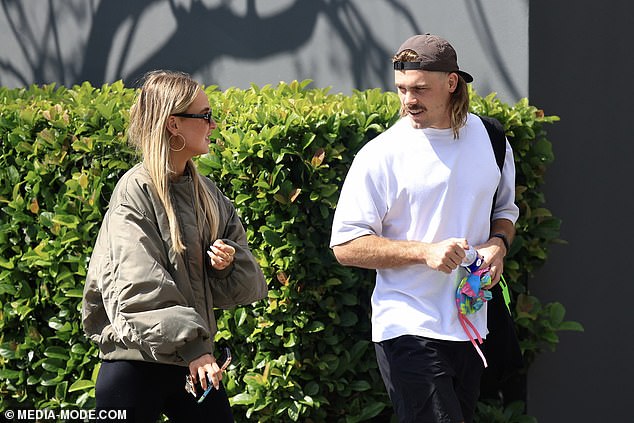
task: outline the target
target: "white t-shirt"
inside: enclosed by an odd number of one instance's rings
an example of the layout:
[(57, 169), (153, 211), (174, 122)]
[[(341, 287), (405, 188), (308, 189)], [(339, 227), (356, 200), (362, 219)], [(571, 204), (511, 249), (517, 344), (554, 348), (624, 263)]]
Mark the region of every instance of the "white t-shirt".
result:
[[(335, 246), (365, 235), (371, 234), (394, 240), (416, 240), (426, 242), (437, 242), (454, 237), (466, 238), (470, 245), (485, 243), (489, 237), (493, 196), (498, 188), (493, 220), (503, 218), (515, 222), (520, 212), (514, 203), (515, 187), (515, 170), (512, 150), (507, 140), (503, 176), (499, 171), (488, 134), (479, 117), (469, 113), (466, 126), (460, 129), (460, 138), (454, 139), (452, 129), (414, 129), (408, 118), (404, 118), (364, 146), (355, 158), (344, 183), (334, 218), (330, 247)], [(376, 285), (372, 297), (372, 340), (377, 342), (408, 334), (448, 340), (469, 340), (459, 322), (455, 294), (458, 283), (466, 273), (461, 267), (449, 275), (420, 264), (389, 269), (377, 269)], [(482, 336), (486, 335), (486, 306), (468, 317)]]

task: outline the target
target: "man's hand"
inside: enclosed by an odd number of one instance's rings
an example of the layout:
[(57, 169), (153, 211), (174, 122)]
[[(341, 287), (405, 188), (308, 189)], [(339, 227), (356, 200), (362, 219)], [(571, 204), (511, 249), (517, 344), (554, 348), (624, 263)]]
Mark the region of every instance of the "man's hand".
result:
[(470, 248), (465, 238), (451, 238), (440, 242), (427, 244), (426, 244), (424, 256), (425, 256), (426, 265), (431, 268), (448, 274), (457, 268), (461, 263), (465, 256), (465, 251), (463, 250)]
[(498, 283), (504, 270), (504, 258), (506, 254), (506, 250), (501, 240), (497, 238), (491, 238), (485, 243), (475, 247), (484, 259), (483, 267), (490, 267), (489, 273), (491, 277), (491, 284), (485, 287), (486, 289), (490, 289)]

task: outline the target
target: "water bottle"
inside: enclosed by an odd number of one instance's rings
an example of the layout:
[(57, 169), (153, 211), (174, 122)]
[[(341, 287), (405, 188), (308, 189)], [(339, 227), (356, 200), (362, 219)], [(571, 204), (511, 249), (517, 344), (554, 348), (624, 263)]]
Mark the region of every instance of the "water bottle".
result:
[(478, 253), (475, 249), (469, 248), (470, 249), (464, 250), (466, 255), (461, 264), (461, 266), (466, 267), (467, 271), (471, 273), (479, 269), (483, 262), (483, 259)]

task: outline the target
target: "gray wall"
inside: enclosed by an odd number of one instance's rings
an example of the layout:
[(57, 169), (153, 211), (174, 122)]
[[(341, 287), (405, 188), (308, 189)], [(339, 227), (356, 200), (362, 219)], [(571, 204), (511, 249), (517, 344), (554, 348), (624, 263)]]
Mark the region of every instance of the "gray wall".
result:
[(603, 2), (583, 1), (572, 4), (543, 0), (532, 0), (531, 4), (530, 55), (530, 99), (550, 114), (560, 115), (561, 121), (549, 128), (549, 137), (553, 143), (556, 161), (547, 174), (546, 194), (551, 210), (563, 219), (562, 236), (569, 244), (553, 247), (550, 259), (531, 286), (540, 298), (560, 301), (566, 306), (569, 319), (580, 321), (585, 327), (585, 333), (565, 333), (556, 352), (540, 356), (529, 374), (529, 411), (535, 414), (541, 423), (568, 422), (632, 422), (634, 332), (633, 319), (634, 277), (631, 269), (634, 207), (632, 161), (634, 154), (631, 107), (634, 89), (630, 79), (634, 65), (631, 29), (634, 23), (634, 4), (630, 2)]
[(436, 0), (236, 0), (88, 1), (84, 0), (18, 1), (4, 0), (0, 12), (0, 84), (11, 87), (53, 82), (68, 85), (89, 81), (97, 86), (120, 79), (131, 85), (145, 71), (158, 68), (177, 68), (191, 73), (205, 85), (216, 84), (222, 89), (232, 86), (247, 88), (251, 82), (261, 85), (310, 78), (316, 87), (331, 87), (334, 92), (350, 93), (352, 89), (380, 88), (391, 89), (393, 85), (390, 58), (402, 41), (414, 33), (435, 32), (450, 40), (458, 51), (460, 66), (476, 76), (475, 88), (484, 94), (496, 90), (504, 101), (515, 101), (528, 95), (528, 0), (450, 1)]

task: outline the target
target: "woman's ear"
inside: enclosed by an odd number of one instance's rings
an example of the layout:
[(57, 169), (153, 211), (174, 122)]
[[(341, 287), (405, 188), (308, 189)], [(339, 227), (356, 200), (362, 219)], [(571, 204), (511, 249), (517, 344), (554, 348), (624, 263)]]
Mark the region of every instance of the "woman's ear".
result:
[(166, 125), (167, 130), (169, 131), (171, 135), (177, 135), (178, 131), (178, 126), (176, 118), (173, 116), (169, 116)]

